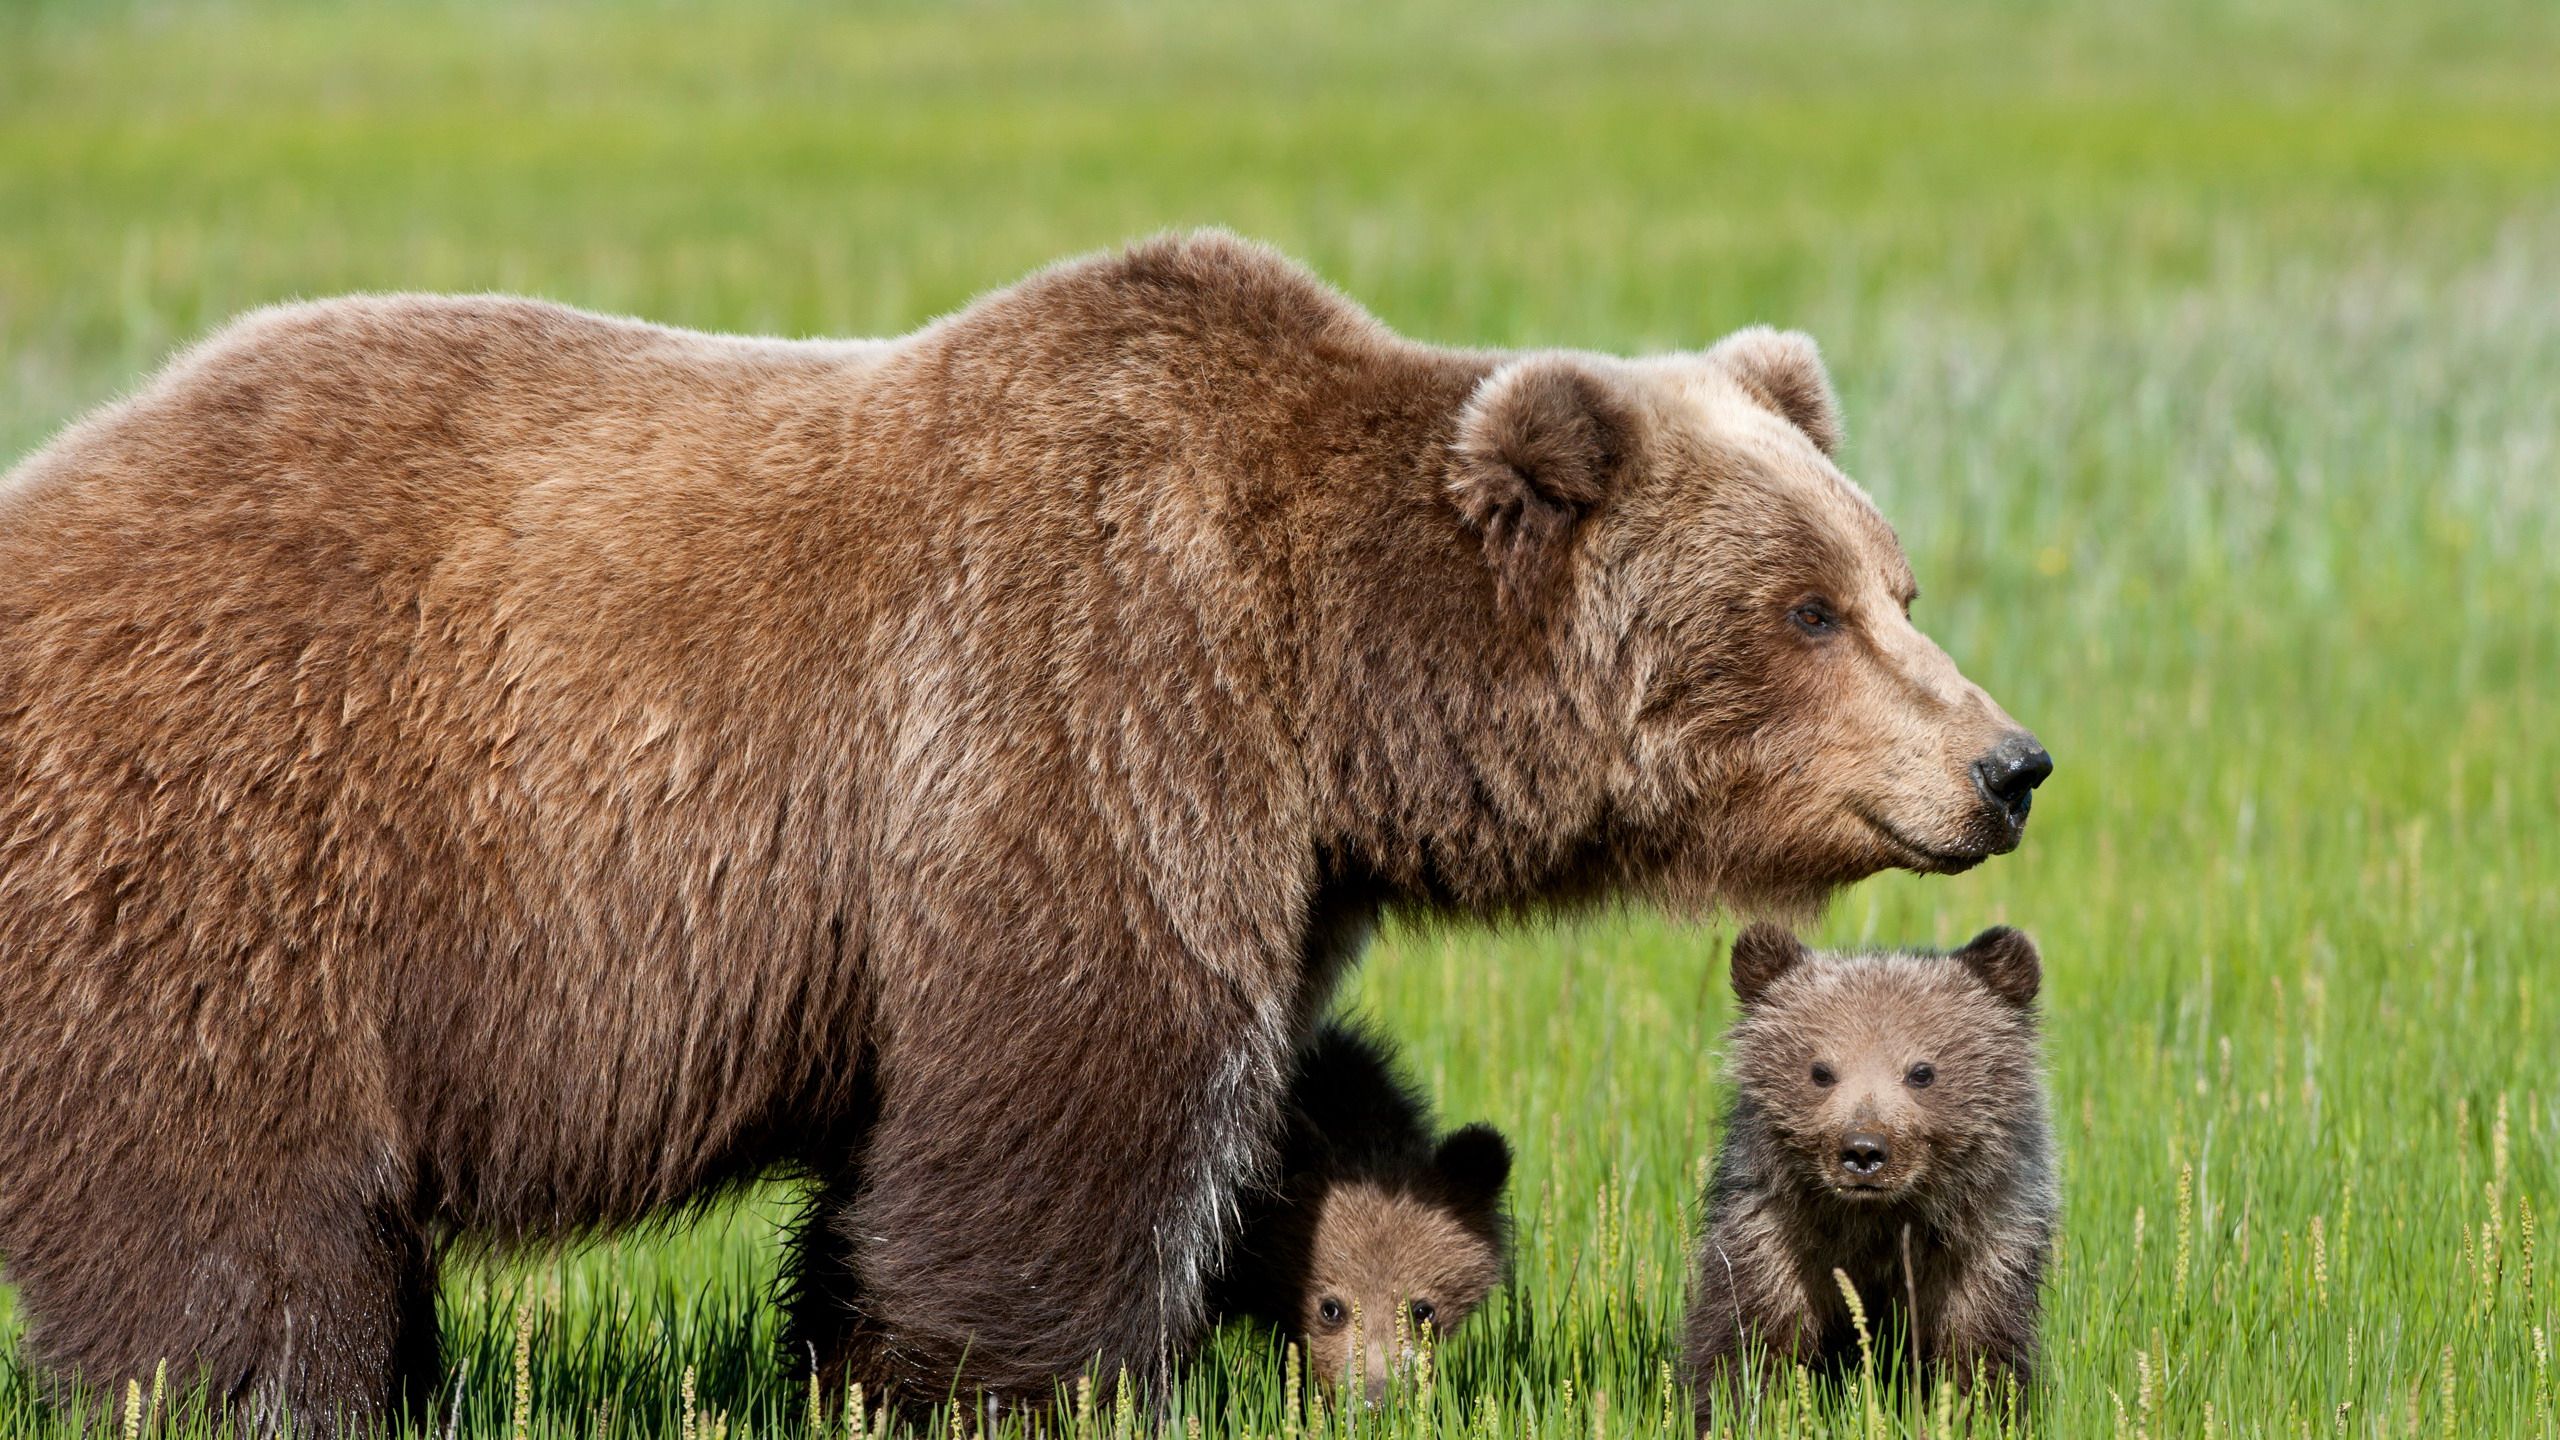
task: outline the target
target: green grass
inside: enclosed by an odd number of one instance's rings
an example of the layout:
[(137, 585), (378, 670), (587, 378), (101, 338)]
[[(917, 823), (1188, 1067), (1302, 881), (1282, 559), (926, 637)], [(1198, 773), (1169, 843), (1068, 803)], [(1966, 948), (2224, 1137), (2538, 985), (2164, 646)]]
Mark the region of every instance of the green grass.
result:
[[(790, 8), (45, 4), (0, 16), (0, 455), (16, 456), (231, 313), (280, 298), (361, 288), (514, 289), (695, 326), (811, 333), (894, 333), (1053, 258), (1171, 225), (1218, 221), (1285, 245), (1409, 333), (1456, 343), (1689, 346), (1758, 319), (1808, 327), (1824, 339), (1854, 427), (1846, 459), (1901, 527), (1926, 590), (1920, 617), (2060, 758), (2024, 850), (1960, 880), (1877, 879), (1841, 898), (1826, 937), (1947, 942), (2003, 919), (2040, 937), (2068, 1200), (2035, 1415), (2050, 1436), (2560, 1433), (2537, 1337), (2560, 1329), (2551, 1260), (2530, 1248), (2560, 1205), (2560, 438), (2560, 15), (2536, 0), (2336, 9), (2295, 0), (2076, 9), (2019, 0), (1833, 7), (1818, 23), (1769, 6), (1543, 9), (1329, 3), (1250, 23), (1236, 6)], [(1358, 1433), (1643, 1434), (1660, 1430), (1700, 1166), (1718, 1137), (1721, 935), (1632, 913), (1521, 933), (1396, 932), (1370, 957), (1354, 998), (1390, 1024), (1452, 1117), (1496, 1120), (1519, 1145), (1517, 1283), (1443, 1353), (1429, 1402), (1357, 1419)], [(553, 1260), (464, 1266), (445, 1297), (463, 1435), (510, 1435), (517, 1301), (528, 1297), (534, 1433), (679, 1433), (685, 1382), (737, 1432), (798, 1435), (806, 1394), (772, 1364), (775, 1195), (702, 1223)], [(1259, 1337), (1225, 1334), (1144, 1430), (1283, 1433), (1281, 1370)], [(62, 1431), (0, 1370), (0, 1433)], [(1869, 1420), (1856, 1391), (1817, 1396), (1817, 1426), (1860, 1434)], [(1916, 1433), (1901, 1390), (1878, 1398), (1881, 1433)]]

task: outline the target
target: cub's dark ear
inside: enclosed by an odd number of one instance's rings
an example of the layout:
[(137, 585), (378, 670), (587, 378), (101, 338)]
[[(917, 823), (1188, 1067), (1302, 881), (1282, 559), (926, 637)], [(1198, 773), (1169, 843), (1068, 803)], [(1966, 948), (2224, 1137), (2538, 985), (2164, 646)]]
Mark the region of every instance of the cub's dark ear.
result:
[(1543, 599), (1562, 568), (1576, 523), (1607, 497), (1633, 464), (1638, 442), (1636, 408), (1619, 383), (1569, 355), (1531, 355), (1499, 368), (1479, 384), (1461, 415), (1450, 488), (1462, 517), (1481, 534), (1485, 555), (1506, 602), (1533, 605)]
[(1508, 1145), (1501, 1133), (1489, 1125), (1477, 1123), (1453, 1131), (1440, 1142), (1434, 1155), (1434, 1167), (1455, 1194), (1463, 1200), (1489, 1208), (1497, 1201), (1510, 1173), (1512, 1158)]
[(1835, 455), (1842, 438), (1840, 406), (1815, 341), (1802, 333), (1754, 326), (1728, 336), (1708, 351), (1708, 359), (1721, 365), (1757, 402), (1797, 427), (1826, 455)]
[(2009, 1003), (2022, 1008), (2035, 1002), (2041, 988), (2041, 959), (2033, 940), (2021, 931), (2005, 926), (1996, 926), (1982, 932), (1954, 955), (1997, 995)]
[(1747, 927), (1735, 940), (1731, 957), (1731, 982), (1738, 1001), (1747, 1008), (1756, 1002), (1769, 986), (1806, 957), (1806, 949), (1793, 933), (1775, 924), (1760, 922)]

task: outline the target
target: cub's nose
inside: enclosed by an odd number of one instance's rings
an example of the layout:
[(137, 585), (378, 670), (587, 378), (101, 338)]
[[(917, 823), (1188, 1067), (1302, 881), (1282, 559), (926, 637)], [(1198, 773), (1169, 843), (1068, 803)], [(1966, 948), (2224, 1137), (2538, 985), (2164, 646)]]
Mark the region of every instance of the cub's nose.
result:
[(1843, 1169), (1853, 1176), (1863, 1178), (1873, 1176), (1888, 1163), (1890, 1156), (1883, 1136), (1870, 1132), (1855, 1132), (1844, 1137), (1839, 1160)]
[(2052, 758), (2032, 734), (2022, 731), (2009, 735), (1973, 765), (1974, 778), (1985, 797), (2001, 808), (2014, 824), (2022, 824), (2030, 812), (2034, 790), (2053, 772)]

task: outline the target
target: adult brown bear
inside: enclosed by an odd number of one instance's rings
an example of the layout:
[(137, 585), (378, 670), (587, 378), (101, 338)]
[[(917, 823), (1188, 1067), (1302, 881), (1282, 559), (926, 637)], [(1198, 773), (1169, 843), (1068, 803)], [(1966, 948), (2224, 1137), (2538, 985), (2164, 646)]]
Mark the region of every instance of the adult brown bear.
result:
[(255, 1415), (367, 1421), (432, 1384), (434, 1247), (452, 1233), (522, 1243), (641, 1220), (782, 1167), (816, 1176), (824, 1193), (795, 1259), (794, 1336), (869, 1382), (1035, 1395), (1086, 1365), (1148, 1373), (1193, 1339), (1240, 1188), (1265, 1162), (1289, 1050), (1383, 905), (1486, 915), (1622, 893), (1786, 910), (1885, 866), (1952, 872), (2016, 843), (2044, 754), (1906, 620), (1913, 585), (1892, 531), (1831, 462), (1836, 402), (1810, 342), (1762, 330), (1661, 359), (1447, 350), (1406, 342), (1277, 254), (1213, 233), (1060, 266), (893, 343), (797, 344), (694, 335), (512, 299), (360, 298), (266, 311), (234, 326), (0, 480), (0, 1248), (41, 1367), (112, 1386), (168, 1357)]

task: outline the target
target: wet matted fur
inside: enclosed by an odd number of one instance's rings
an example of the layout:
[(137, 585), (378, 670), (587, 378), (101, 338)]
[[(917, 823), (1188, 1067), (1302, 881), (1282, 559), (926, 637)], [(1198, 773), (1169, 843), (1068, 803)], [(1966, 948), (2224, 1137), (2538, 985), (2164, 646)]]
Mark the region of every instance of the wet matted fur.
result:
[(1858, 1362), (1853, 1322), (1834, 1270), (1855, 1286), (1887, 1365), (1906, 1355), (1966, 1386), (1986, 1376), (2031, 1380), (2042, 1275), (2050, 1259), (2059, 1201), (2035, 1008), (2042, 966), (2032, 941), (2015, 930), (1992, 928), (1955, 953), (1811, 954), (1782, 928), (1757, 924), (1736, 940), (1731, 976), (1743, 1010), (1727, 1041), (1736, 1090), (1696, 1260), (1685, 1347), (1703, 1431), (1725, 1402), (1795, 1362), (1830, 1371)]
[(792, 1334), (831, 1370), (941, 1395), (952, 1381), (1035, 1398), (1082, 1367), (1152, 1374), (1196, 1339), (1242, 1185), (1266, 1171), (1290, 1048), (1385, 904), (1480, 916), (1623, 894), (1797, 908), (1884, 866), (1954, 871), (2016, 843), (2021, 810), (1988, 802), (1970, 767), (2016, 727), (1906, 620), (1912, 581), (1891, 529), (1829, 459), (1837, 411), (1810, 341), (1762, 330), (1659, 359), (1441, 349), (1405, 340), (1277, 254), (1206, 233), (1061, 265), (893, 342), (782, 342), (693, 334), (510, 298), (364, 297), (271, 309), (239, 321), (0, 479), (0, 1258), (20, 1292), (32, 1362), (111, 1387), (168, 1357), (254, 1413), (370, 1418), (434, 1383), (433, 1236), (530, 1243), (655, 1217), (784, 1166), (817, 1176), (842, 1213), (802, 1235)]

